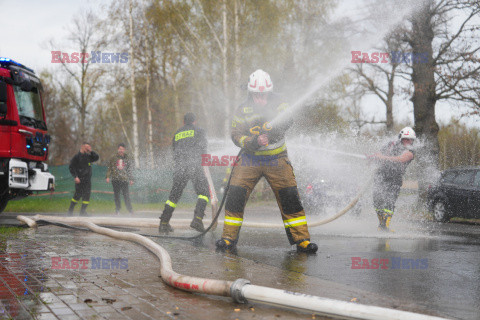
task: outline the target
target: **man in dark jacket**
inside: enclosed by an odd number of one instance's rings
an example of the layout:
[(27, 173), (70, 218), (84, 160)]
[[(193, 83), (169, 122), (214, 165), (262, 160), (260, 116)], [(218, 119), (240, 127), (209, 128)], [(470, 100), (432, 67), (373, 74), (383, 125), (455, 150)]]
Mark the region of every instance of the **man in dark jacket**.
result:
[(74, 178), (75, 182), (75, 191), (67, 214), (72, 215), (75, 206), (82, 197), (82, 205), (80, 215), (86, 215), (86, 209), (89, 203), (91, 188), (91, 180), (92, 172), (91, 163), (97, 161), (99, 158), (98, 154), (92, 150), (89, 143), (83, 143), (80, 150), (72, 159), (69, 166), (70, 172)]
[(207, 148), (207, 143), (205, 131), (195, 125), (195, 116), (192, 112), (184, 115), (184, 126), (177, 130), (172, 140), (174, 159), (174, 166), (173, 185), (170, 193), (169, 198), (166, 202), (164, 210), (160, 218), (159, 232), (166, 233), (173, 231), (173, 229), (170, 225), (169, 222), (185, 187), (189, 180), (192, 180), (195, 191), (198, 197), (194, 213), (194, 217), (190, 225), (194, 229), (200, 232), (205, 230), (202, 221), (205, 209), (209, 199), (208, 181), (201, 165), (201, 155), (206, 154)]
[(119, 143), (116, 155), (111, 158), (108, 165), (106, 176), (106, 183), (112, 183), (114, 194), (114, 198), (116, 210), (115, 212), (117, 216), (121, 208), (121, 194), (123, 194), (125, 205), (129, 213), (133, 214), (132, 208), (129, 195), (129, 184), (133, 185), (133, 177), (132, 173), (133, 167), (133, 163), (131, 157), (125, 153), (126, 149), (124, 143)]
[(378, 166), (374, 174), (373, 195), (373, 204), (379, 220), (379, 225), (378, 229), (381, 231), (390, 231), (390, 223), (394, 212), (395, 204), (399, 195), (403, 180), (403, 176), (409, 163), (414, 159), (414, 154), (412, 146), (417, 136), (411, 127), (406, 127), (399, 132), (398, 140), (390, 142), (377, 153), (367, 157), (378, 162)]

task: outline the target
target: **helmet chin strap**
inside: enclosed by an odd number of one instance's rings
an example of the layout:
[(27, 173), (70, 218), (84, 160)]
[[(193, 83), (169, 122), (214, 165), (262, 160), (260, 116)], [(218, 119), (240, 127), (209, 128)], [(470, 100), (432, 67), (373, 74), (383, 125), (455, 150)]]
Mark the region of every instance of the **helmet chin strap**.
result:
[(267, 98), (266, 96), (253, 96), (253, 99), (254, 103), (260, 106), (264, 106), (268, 103)]
[[(414, 140), (402, 138), (401, 140), (400, 138), (400, 141), (404, 147), (408, 150), (412, 150), (413, 148)], [(409, 141), (413, 141), (410, 143), (404, 143), (403, 140)]]

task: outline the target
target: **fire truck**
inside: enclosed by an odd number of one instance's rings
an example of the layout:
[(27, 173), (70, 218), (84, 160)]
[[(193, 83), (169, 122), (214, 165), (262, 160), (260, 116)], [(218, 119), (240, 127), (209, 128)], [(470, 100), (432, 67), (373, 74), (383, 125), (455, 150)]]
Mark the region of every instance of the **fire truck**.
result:
[(45, 162), (48, 156), (50, 137), (47, 133), (47, 127), (42, 97), (42, 84), (32, 69), (10, 59), (0, 57), (0, 214), (5, 208), (9, 200), (18, 199), (31, 195), (35, 191), (45, 191), (54, 189), (55, 179), (53, 175), (48, 172), (48, 166)]

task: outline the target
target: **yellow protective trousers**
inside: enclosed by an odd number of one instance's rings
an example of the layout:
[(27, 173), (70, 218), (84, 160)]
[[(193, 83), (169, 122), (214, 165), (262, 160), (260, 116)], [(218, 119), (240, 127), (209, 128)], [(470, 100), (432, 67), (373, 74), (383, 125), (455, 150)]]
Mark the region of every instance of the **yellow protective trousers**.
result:
[(285, 151), (280, 154), (272, 156), (257, 156), (249, 154), (243, 154), (233, 169), (233, 174), (227, 196), (225, 211), (225, 220), (222, 238), (227, 239), (235, 243), (238, 240), (239, 232), (243, 222), (244, 209), (250, 194), (261, 177), (265, 177), (275, 195), (282, 217), (288, 239), (291, 245), (300, 243), (305, 240), (310, 240), (307, 223), (304, 210), (299, 197), (296, 181), (291, 164)]

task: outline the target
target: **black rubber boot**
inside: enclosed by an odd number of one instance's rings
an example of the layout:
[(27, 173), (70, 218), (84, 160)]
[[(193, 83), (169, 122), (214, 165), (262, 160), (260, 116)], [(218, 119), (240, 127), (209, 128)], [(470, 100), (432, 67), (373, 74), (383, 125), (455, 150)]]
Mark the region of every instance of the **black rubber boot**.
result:
[(86, 209), (88, 205), (89, 204), (82, 204), (82, 206), (80, 212), (80, 216), (88, 216), (87, 212), (86, 214)]
[(222, 238), (222, 239), (216, 241), (216, 247), (218, 251), (224, 251), (231, 250), (235, 250), (236, 248), (235, 242), (234, 242), (231, 240), (226, 239)]
[(206, 201), (198, 199), (200, 200), (198, 201), (197, 202), (196, 207), (194, 212), (194, 216), (192, 221), (190, 225), (190, 227), (200, 232), (204, 232), (205, 230), (203, 223), (204, 212), (206, 204)]
[(170, 220), (173, 214), (174, 210), (174, 208), (166, 204), (162, 214), (160, 218), (162, 221), (168, 223)]
[(74, 209), (76, 204), (75, 202), (71, 201), (70, 206), (68, 210), (68, 216), (72, 216), (73, 214)]
[(164, 221), (161, 220), (160, 222), (159, 229), (159, 233), (167, 234), (174, 231), (174, 230), (168, 222)]
[(196, 216), (195, 215), (190, 225), (190, 227), (200, 232), (204, 232), (205, 230), (202, 220), (202, 219)]
[(307, 240), (305, 240), (298, 244), (297, 245), (297, 252), (305, 253), (310, 254), (315, 254), (317, 251), (318, 250), (318, 246), (316, 244), (311, 242)]

